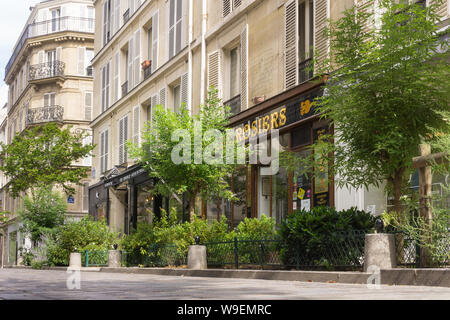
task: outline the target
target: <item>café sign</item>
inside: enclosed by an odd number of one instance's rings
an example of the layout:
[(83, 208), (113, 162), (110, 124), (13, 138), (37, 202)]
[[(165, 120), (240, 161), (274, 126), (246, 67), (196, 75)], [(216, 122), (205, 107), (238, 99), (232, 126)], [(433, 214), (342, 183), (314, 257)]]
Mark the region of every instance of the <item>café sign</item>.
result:
[(241, 142), (260, 135), (267, 134), (270, 130), (279, 129), (286, 126), (314, 115), (316, 110), (316, 103), (314, 99), (322, 94), (321, 90), (320, 90), (300, 97), (286, 104), (274, 109), (269, 112), (259, 115), (254, 118), (242, 123), (234, 128), (237, 142)]

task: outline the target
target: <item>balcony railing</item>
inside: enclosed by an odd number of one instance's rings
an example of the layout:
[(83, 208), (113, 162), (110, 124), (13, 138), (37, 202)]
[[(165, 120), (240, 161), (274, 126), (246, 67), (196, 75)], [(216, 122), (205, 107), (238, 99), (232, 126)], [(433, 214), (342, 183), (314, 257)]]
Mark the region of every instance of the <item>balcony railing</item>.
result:
[(305, 82), (306, 81), (310, 79), (314, 76), (314, 73), (312, 65), (312, 59), (307, 59), (299, 63), (299, 83)]
[(94, 22), (95, 20), (90, 18), (74, 17), (63, 17), (60, 18), (38, 22), (27, 25), (21, 37), (14, 50), (14, 51), (5, 68), (5, 75), (7, 75), (14, 62), (21, 50), (27, 39), (44, 35), (60, 32), (66, 31), (70, 31), (92, 33), (94, 32), (95, 23)]
[(126, 81), (126, 82), (122, 84), (122, 97), (126, 96), (128, 92), (128, 81)]
[(129, 20), (130, 16), (130, 9), (128, 8), (123, 15), (123, 22), (124, 24)]
[(235, 115), (241, 111), (241, 96), (240, 94), (225, 102), (224, 103), (225, 106), (229, 105), (231, 110), (232, 115)]
[(152, 71), (151, 65), (145, 69), (144, 70), (144, 80), (150, 77), (152, 73), (151, 69)]
[(86, 76), (91, 77), (93, 76), (93, 68), (94, 67), (90, 66), (86, 68)]
[(60, 61), (50, 61), (52, 62), (43, 63), (35, 65), (31, 65), (29, 69), (29, 79), (30, 81), (48, 78), (60, 76), (64, 76), (65, 63)]
[(56, 105), (52, 106), (47, 106), (45, 107), (28, 109), (27, 114), (27, 124), (29, 125), (48, 122), (60, 122), (63, 120), (64, 108), (61, 106)]

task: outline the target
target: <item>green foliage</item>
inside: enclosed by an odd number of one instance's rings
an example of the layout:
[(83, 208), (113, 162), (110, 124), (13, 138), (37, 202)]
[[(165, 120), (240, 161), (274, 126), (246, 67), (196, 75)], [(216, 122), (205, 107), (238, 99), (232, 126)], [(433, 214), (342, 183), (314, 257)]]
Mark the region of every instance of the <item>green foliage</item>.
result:
[(52, 231), (64, 223), (64, 217), (66, 210), (66, 205), (63, 199), (59, 193), (52, 190), (50, 186), (44, 186), (35, 190), (33, 195), (31, 197), (27, 196), (24, 198), (23, 209), (18, 211), (23, 225), (20, 231), (31, 236), (31, 240), (34, 242), (40, 241), (43, 235)]
[(438, 265), (445, 262), (450, 262), (450, 211), (444, 201), (450, 197), (450, 187), (443, 186), (443, 193), (442, 197), (444, 200), (443, 206), (440, 201), (441, 197), (437, 198), (435, 197), (431, 203), (438, 203), (431, 206), (433, 220), (429, 221), (420, 215), (418, 203), (416, 197), (403, 197), (402, 201), (407, 209), (400, 214), (384, 212), (381, 217), (388, 232), (398, 232), (406, 235), (421, 247), (426, 249), (430, 253), (431, 265)]
[[(325, 32), (330, 41), (330, 54), (331, 58), (328, 62), (328, 71), (331, 75), (325, 86), (325, 94), (316, 101), (320, 113), (334, 125), (336, 145), (330, 140), (327, 147), (320, 152), (320, 158), (325, 158), (332, 154), (334, 160), (330, 165), (330, 177), (335, 177), (338, 186), (366, 187), (386, 181), (393, 191), (396, 209), (405, 181), (411, 171), (412, 158), (417, 155), (418, 144), (429, 142), (438, 134), (448, 139), (449, 129), (450, 72), (448, 40), (440, 39), (437, 31), (439, 27), (439, 17), (436, 12), (441, 1), (434, 1), (424, 9), (419, 5), (394, 4), (392, 0), (380, 0), (379, 4), (382, 14), (379, 21), (375, 21), (375, 13), (366, 13), (374, 10), (359, 10), (355, 7), (345, 12), (343, 18), (331, 22)], [(379, 28), (365, 28), (375, 24)]]
[(106, 251), (111, 249), (113, 244), (117, 241), (118, 235), (110, 230), (105, 221), (106, 220), (94, 221), (89, 215), (76, 222), (70, 222), (58, 228), (54, 234), (46, 240), (47, 252), (47, 260), (50, 265), (68, 265), (70, 253), (84, 253), (85, 250), (100, 251)]
[[(157, 178), (155, 190), (162, 195), (170, 196), (174, 193), (179, 194), (187, 193), (191, 200), (191, 207), (190, 214), (192, 220), (194, 213), (194, 198), (199, 195), (205, 198), (218, 196), (229, 199), (233, 197), (226, 179), (234, 167), (228, 164), (211, 164), (203, 161), (204, 150), (208, 147), (215, 146), (221, 146), (220, 141), (213, 139), (202, 139), (207, 131), (214, 130), (224, 137), (229, 115), (229, 108), (222, 107), (216, 91), (210, 91), (205, 106), (200, 106), (198, 115), (191, 115), (189, 110), (183, 105), (177, 113), (167, 110), (160, 106), (156, 107), (152, 117), (152, 122), (147, 124), (142, 134), (142, 144), (140, 148), (131, 144), (129, 146), (131, 156), (139, 160), (150, 176)], [(173, 153), (181, 157), (182, 163), (174, 163), (171, 157)], [(190, 135), (180, 137), (181, 130)], [(201, 164), (193, 160), (200, 156)], [(195, 137), (201, 140), (196, 141)]]
[[(346, 248), (345, 243), (348, 239), (355, 242), (360, 247), (364, 245), (364, 241), (360, 242), (357, 238), (373, 230), (375, 218), (368, 213), (353, 208), (341, 211), (337, 211), (333, 208), (323, 207), (314, 207), (311, 211), (297, 210), (286, 219), (281, 225), (279, 231), (279, 235), (283, 243), (281, 253), (281, 257), (284, 263), (288, 265), (296, 265), (295, 259), (301, 253), (303, 260), (315, 264), (320, 263), (325, 266), (331, 263), (325, 258), (330, 256), (329, 252), (331, 248), (335, 248), (342, 244), (341, 249)], [(351, 259), (359, 258), (355, 256)]]
[(236, 236), (239, 240), (260, 240), (262, 239), (267, 240), (274, 239), (276, 235), (275, 226), (275, 220), (268, 217), (266, 215), (262, 215), (259, 219), (252, 218), (252, 219), (247, 218), (237, 226), (236, 231), (237, 229)]
[(87, 173), (86, 168), (73, 166), (72, 164), (91, 154), (94, 147), (93, 145), (83, 145), (82, 140), (85, 135), (84, 133), (72, 133), (70, 127), (65, 129), (60, 129), (58, 125), (54, 123), (50, 123), (42, 126), (37, 126), (25, 131), (21, 135), (16, 135), (10, 144), (4, 144), (0, 142), (0, 156), (1, 162), (0, 169), (10, 180), (5, 187), (8, 192), (15, 197), (19, 196), (21, 192), (25, 192), (31, 188), (38, 187), (42, 185), (49, 186), (56, 184), (62, 186), (65, 191), (72, 195), (75, 191), (71, 184), (80, 184), (81, 179), (87, 177)]

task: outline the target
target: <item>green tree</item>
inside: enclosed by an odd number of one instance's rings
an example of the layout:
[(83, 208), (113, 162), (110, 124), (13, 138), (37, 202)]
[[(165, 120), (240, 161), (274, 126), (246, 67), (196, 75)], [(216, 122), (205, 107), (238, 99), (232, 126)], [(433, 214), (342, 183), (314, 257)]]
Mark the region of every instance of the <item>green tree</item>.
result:
[[(436, 12), (440, 2), (436, 1), (425, 8), (419, 5), (396, 4), (388, 0), (380, 0), (380, 18), (354, 7), (346, 11), (343, 17), (336, 21), (331, 21), (325, 33), (330, 39), (330, 59), (327, 64), (330, 77), (325, 86), (324, 95), (316, 102), (323, 117), (330, 120), (335, 129), (334, 139), (322, 139), (313, 146), (313, 150), (318, 150), (322, 157), (335, 156), (330, 168), (339, 186), (366, 187), (386, 182), (394, 197), (394, 210), (399, 213), (402, 209), (401, 196), (412, 168), (412, 158), (418, 154), (418, 144), (427, 143), (439, 136), (448, 136), (450, 130), (449, 119), (450, 72), (448, 41), (441, 38), (438, 32), (439, 17)], [(376, 26), (369, 29), (365, 26)]]
[[(166, 196), (185, 193), (189, 196), (190, 212), (190, 218), (192, 222), (195, 214), (195, 200), (198, 195), (207, 198), (219, 196), (229, 199), (233, 198), (226, 179), (235, 166), (224, 162), (225, 153), (216, 153), (211, 146), (221, 148), (225, 142), (224, 133), (228, 122), (229, 108), (222, 107), (215, 91), (210, 91), (205, 105), (199, 107), (199, 114), (192, 116), (188, 109), (183, 105), (177, 114), (158, 105), (153, 114), (151, 123), (147, 123), (142, 135), (142, 146), (138, 148), (130, 143), (129, 147), (131, 155), (138, 160), (148, 172), (150, 176), (156, 178), (155, 190), (159, 193)], [(203, 162), (195, 163), (196, 158), (201, 160), (206, 153), (210, 155), (219, 155), (219, 163), (215, 164)], [(174, 151), (184, 160), (180, 163), (176, 163), (171, 159)], [(213, 130), (223, 138), (222, 140), (204, 134)], [(181, 137), (181, 130), (189, 136)], [(200, 139), (197, 144), (195, 136)]]
[(76, 133), (71, 132), (71, 128), (60, 129), (58, 125), (54, 123), (50, 123), (45, 125), (26, 130), (21, 135), (16, 135), (10, 144), (6, 144), (0, 143), (1, 150), (0, 155), (1, 164), (0, 169), (10, 179), (4, 188), (14, 197), (18, 197), (21, 192), (27, 192), (29, 189), (33, 193), (35, 189), (41, 186), (49, 186), (60, 185), (68, 194), (73, 194), (75, 191), (72, 184), (80, 184), (81, 179), (87, 177), (88, 173), (85, 167), (76, 166), (72, 165), (90, 154), (94, 147), (93, 145), (83, 145), (82, 141), (86, 134), (82, 132)]
[(51, 233), (58, 227), (64, 224), (64, 217), (66, 210), (66, 205), (59, 193), (52, 190), (50, 186), (38, 188), (32, 197), (27, 196), (24, 198), (23, 209), (19, 211), (19, 215), (23, 224), (21, 231), (22, 232), (31, 236), (31, 240), (34, 242), (40, 241), (43, 235)]

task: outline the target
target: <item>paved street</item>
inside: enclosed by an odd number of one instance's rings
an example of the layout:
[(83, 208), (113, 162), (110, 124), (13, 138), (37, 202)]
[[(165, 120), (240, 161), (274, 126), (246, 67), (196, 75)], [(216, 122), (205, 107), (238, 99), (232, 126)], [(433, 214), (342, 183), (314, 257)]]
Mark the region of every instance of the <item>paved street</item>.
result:
[(381, 289), (369, 289), (364, 285), (320, 283), (309, 283), (285, 281), (186, 277), (104, 273), (94, 272), (81, 272), (81, 290), (69, 290), (66, 283), (69, 275), (63, 271), (12, 269), (0, 269), (0, 299), (37, 299), (41, 300), (68, 299), (102, 299), (106, 300), (127, 299), (162, 299), (166, 300), (189, 299), (273, 299), (388, 299), (450, 299), (450, 288), (401, 286), (381, 286)]

